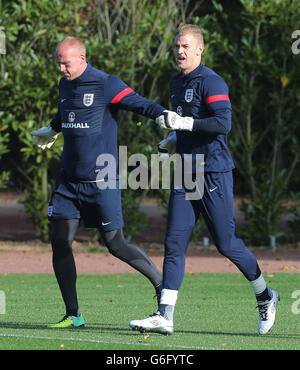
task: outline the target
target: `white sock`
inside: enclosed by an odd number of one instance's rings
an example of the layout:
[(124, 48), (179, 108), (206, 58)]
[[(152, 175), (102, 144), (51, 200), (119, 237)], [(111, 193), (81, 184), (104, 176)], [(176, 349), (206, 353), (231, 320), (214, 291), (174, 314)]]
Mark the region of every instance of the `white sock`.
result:
[(163, 304), (175, 306), (177, 300), (178, 294), (178, 290), (162, 289), (160, 301), (160, 304)]
[(177, 290), (163, 289), (161, 293), (160, 303), (159, 306), (158, 310), (159, 314), (165, 318), (166, 320), (173, 321), (174, 312), (175, 306), (177, 300), (178, 292)]

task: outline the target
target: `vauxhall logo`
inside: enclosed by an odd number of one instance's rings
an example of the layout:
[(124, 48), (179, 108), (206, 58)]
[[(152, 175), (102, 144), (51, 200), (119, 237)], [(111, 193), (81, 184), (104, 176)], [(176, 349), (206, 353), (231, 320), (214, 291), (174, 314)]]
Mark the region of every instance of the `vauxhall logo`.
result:
[(68, 118), (69, 122), (73, 122), (74, 121), (76, 116), (74, 112), (70, 112)]
[(67, 123), (62, 123), (62, 128), (81, 128), (86, 129), (84, 128), (89, 128), (91, 127), (87, 124), (89, 123), (78, 123), (74, 122), (76, 118), (76, 114), (73, 112), (69, 112), (68, 119), (69, 122)]

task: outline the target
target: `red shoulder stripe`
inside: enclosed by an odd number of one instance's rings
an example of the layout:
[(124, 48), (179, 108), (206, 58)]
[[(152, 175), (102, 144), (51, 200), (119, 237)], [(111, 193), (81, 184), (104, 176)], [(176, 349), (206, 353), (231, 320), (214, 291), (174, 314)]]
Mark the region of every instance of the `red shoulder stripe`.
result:
[(206, 105), (207, 104), (218, 101), (223, 101), (223, 100), (227, 101), (231, 101), (230, 100), (228, 95), (214, 95), (209, 97), (208, 96), (205, 100)]
[(124, 98), (126, 96), (132, 92), (134, 92), (134, 90), (130, 88), (127, 88), (125, 89), (120, 92), (113, 98), (111, 102), (112, 104), (116, 104), (120, 102), (120, 100)]

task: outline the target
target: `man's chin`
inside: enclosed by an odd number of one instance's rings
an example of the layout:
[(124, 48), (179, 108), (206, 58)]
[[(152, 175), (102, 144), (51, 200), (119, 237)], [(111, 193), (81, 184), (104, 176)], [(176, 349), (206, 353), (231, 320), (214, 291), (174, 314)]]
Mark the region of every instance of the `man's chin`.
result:
[(71, 75), (69, 75), (63, 74), (63, 77), (68, 80), (72, 80), (73, 79)]

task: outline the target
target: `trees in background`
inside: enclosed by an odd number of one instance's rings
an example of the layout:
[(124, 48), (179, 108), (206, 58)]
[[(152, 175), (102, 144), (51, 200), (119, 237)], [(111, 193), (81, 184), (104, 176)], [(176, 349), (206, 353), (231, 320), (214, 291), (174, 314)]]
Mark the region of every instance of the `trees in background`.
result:
[(212, 63), (221, 71), (230, 88), (230, 94), (233, 110), (232, 131), (230, 137), (230, 146), (238, 172), (237, 188), (239, 193), (247, 196), (240, 206), (245, 218), (245, 226), (241, 233), (252, 244), (267, 244), (270, 236), (278, 237), (283, 236), (277, 224), (287, 212), (286, 202), (290, 191), (299, 187), (300, 136), (298, 115), (299, 105), (299, 75), (300, 59), (291, 52), (293, 30), (297, 27), (300, 14), (300, 2), (273, 0), (264, 1), (240, 0), (239, 6), (231, 12), (219, 6), (217, 16), (214, 20), (215, 35), (211, 38), (213, 51)]
[[(240, 205), (245, 217), (245, 229), (240, 231), (250, 244), (267, 244), (270, 235), (281, 237), (277, 223), (288, 212), (292, 212), (293, 218), (290, 224), (294, 241), (298, 240), (300, 197), (298, 193), (299, 181), (300, 142), (298, 114), (300, 97), (299, 84), (300, 56), (292, 53), (292, 32), (299, 27), (300, 1), (270, 0), (211, 1), (155, 0), (115, 0), (72, 1), (18, 0), (13, 2), (0, 1), (0, 29), (6, 33), (6, 55), (0, 55), (0, 157), (1, 163), (0, 186), (6, 185), (24, 193), (24, 205), (32, 220), (41, 239), (48, 240), (49, 226), (47, 219), (47, 206), (60, 162), (62, 143), (61, 137), (49, 151), (42, 151), (33, 144), (30, 131), (49, 124), (57, 108), (59, 72), (55, 60), (55, 50), (58, 42), (68, 35), (77, 36), (85, 41), (89, 60), (93, 66), (109, 73), (117, 75), (140, 94), (170, 108), (169, 83), (171, 76), (177, 73), (174, 57), (174, 34), (180, 22), (197, 24), (203, 29), (205, 41), (204, 63), (223, 76), (229, 86), (233, 112), (232, 130), (229, 136), (229, 144), (236, 166), (235, 177), (236, 193), (247, 199)], [(128, 112), (120, 112), (119, 123), (119, 145), (128, 145), (128, 154), (143, 153), (149, 158), (157, 149), (157, 143), (167, 135), (152, 121)], [(168, 198), (168, 190), (132, 190), (123, 190), (124, 214), (127, 235), (133, 235), (141, 230), (146, 221), (138, 207), (137, 200), (150, 195), (156, 197), (165, 206)], [(202, 227), (201, 222), (193, 235), (198, 237)], [(292, 198), (292, 207), (286, 204)]]

